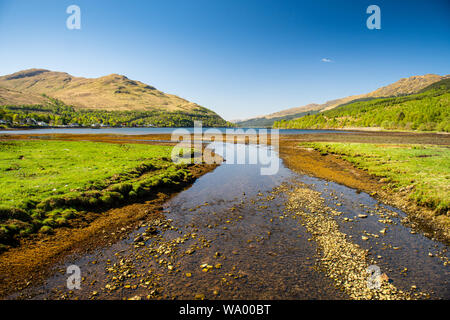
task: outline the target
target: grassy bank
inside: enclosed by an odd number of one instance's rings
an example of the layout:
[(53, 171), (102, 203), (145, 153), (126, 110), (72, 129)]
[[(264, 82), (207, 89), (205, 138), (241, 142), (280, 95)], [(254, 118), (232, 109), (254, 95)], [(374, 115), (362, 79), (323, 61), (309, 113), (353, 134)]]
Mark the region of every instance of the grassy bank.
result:
[(148, 196), (160, 189), (172, 187), (190, 181), (192, 177), (186, 165), (176, 165), (170, 161), (171, 147), (150, 145), (60, 141), (10, 141), (0, 141), (0, 249), (17, 242), (20, 238), (37, 232), (44, 233), (52, 233), (54, 228), (70, 225), (70, 221), (75, 218), (82, 218), (86, 211), (100, 211)]
[(366, 170), (371, 174), (380, 177), (393, 191), (408, 194), (410, 199), (421, 205), (426, 206), (435, 210), (436, 215), (447, 215), (450, 208), (450, 149), (444, 146), (424, 145), (405, 145), (383, 144), (355, 143), (314, 142), (301, 145), (311, 147), (324, 154), (328, 153), (335, 154), (352, 163), (357, 167)]

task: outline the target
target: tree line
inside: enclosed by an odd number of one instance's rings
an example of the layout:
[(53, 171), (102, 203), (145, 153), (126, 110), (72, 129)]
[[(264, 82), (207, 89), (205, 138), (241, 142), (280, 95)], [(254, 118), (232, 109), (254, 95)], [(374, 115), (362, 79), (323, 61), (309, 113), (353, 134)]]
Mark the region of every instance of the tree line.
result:
[(158, 110), (138, 111), (113, 111), (99, 110), (77, 109), (72, 106), (65, 105), (63, 102), (57, 99), (46, 97), (50, 100), (48, 105), (23, 105), (19, 106), (9, 105), (0, 106), (0, 119), (4, 122), (3, 126), (27, 126), (26, 119), (33, 119), (37, 122), (44, 122), (51, 126), (55, 126), (75, 124), (82, 126), (101, 125), (114, 127), (119, 126), (133, 127), (138, 126), (173, 127), (193, 126), (194, 121), (202, 121), (203, 126), (218, 127), (230, 125), (218, 115), (201, 108), (189, 112), (177, 111), (170, 112)]

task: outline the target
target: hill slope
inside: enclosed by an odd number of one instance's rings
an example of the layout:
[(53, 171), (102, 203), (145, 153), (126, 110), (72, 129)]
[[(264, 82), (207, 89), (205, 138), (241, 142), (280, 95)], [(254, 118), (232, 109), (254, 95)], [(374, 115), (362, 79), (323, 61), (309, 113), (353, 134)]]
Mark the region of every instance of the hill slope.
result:
[(0, 77), (0, 87), (2, 87), (29, 94), (39, 95), (44, 94), (63, 101), (67, 104), (80, 108), (97, 109), (113, 111), (139, 110), (160, 109), (171, 111), (190, 111), (200, 106), (179, 97), (162, 92), (153, 87), (138, 81), (131, 80), (124, 76), (115, 74), (93, 79), (77, 77), (74, 77), (69, 74), (61, 72), (57, 72), (41, 69), (31, 69)]
[[(246, 125), (251, 126), (255, 123), (260, 123), (262, 119), (266, 119), (266, 125), (271, 125), (276, 121), (289, 120), (293, 118), (298, 114), (304, 115), (308, 113), (315, 113), (333, 109), (343, 104), (357, 100), (384, 97), (400, 96), (418, 92), (422, 89), (436, 82), (450, 77), (431, 74), (420, 76), (414, 76), (407, 78), (403, 78), (396, 82), (366, 94), (354, 95), (338, 99), (328, 101), (323, 104), (309, 104), (304, 106), (287, 109), (268, 115), (246, 120)], [(241, 121), (236, 124), (241, 125)]]
[[(139, 113), (151, 114), (154, 121), (156, 115), (163, 116), (167, 119), (176, 118), (182, 116), (184, 120), (198, 116), (196, 120), (206, 119), (209, 125), (227, 125), (222, 118), (212, 111), (174, 95), (164, 93), (142, 82), (131, 80), (124, 76), (115, 74), (93, 79), (72, 76), (67, 73), (57, 72), (41, 69), (31, 69), (0, 77), (0, 105), (19, 106), (39, 105), (43, 107), (68, 106), (73, 107), (73, 112), (95, 112), (109, 115), (117, 112), (121, 115), (127, 115), (134, 114), (134, 116), (124, 118), (142, 118)], [(45, 110), (35, 110), (50, 113), (55, 112), (45, 108)], [(20, 110), (15, 108), (16, 112)]]
[(331, 110), (324, 111), (319, 114), (306, 116), (297, 119), (286, 121), (278, 121), (274, 123), (274, 127), (281, 128), (317, 129), (322, 128), (342, 128), (367, 127), (388, 129), (450, 132), (450, 79), (445, 79), (434, 83), (423, 89), (418, 93), (396, 97), (384, 98), (367, 98), (345, 104)]
[(39, 104), (43, 104), (47, 103), (47, 99), (40, 95), (28, 93), (24, 93), (20, 91), (15, 90), (2, 87), (0, 87), (0, 105), (7, 105), (5, 104), (14, 105)]
[(269, 118), (264, 117), (248, 119), (249, 120), (243, 120), (235, 122), (237, 126), (244, 128), (252, 128), (272, 127), (275, 121), (289, 120), (301, 117), (306, 115), (315, 114), (319, 112), (320, 111), (313, 110), (309, 110), (311, 111), (306, 111), (288, 115), (284, 116)]

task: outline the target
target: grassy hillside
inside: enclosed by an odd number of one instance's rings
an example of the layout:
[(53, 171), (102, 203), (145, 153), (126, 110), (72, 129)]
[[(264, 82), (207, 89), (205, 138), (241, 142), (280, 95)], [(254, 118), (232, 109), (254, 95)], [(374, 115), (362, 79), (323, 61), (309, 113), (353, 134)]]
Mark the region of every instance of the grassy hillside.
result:
[(113, 125), (121, 123), (132, 125), (177, 126), (192, 126), (194, 120), (202, 120), (206, 126), (223, 126), (227, 124), (220, 116), (208, 109), (174, 95), (164, 93), (151, 86), (138, 81), (131, 80), (124, 76), (115, 74), (94, 79), (75, 77), (65, 73), (39, 69), (31, 69), (0, 77), (0, 119), (13, 123), (12, 118), (19, 119), (26, 118), (33, 114), (33, 119), (55, 124), (66, 124), (75, 122), (81, 124), (87, 124), (100, 123)]
[(322, 104), (310, 104), (283, 110), (268, 115), (237, 122), (237, 125), (242, 126), (258, 126), (259, 124), (272, 125), (276, 121), (288, 120), (300, 117), (308, 113), (313, 114), (323, 111), (330, 110), (342, 105), (362, 100), (369, 100), (375, 98), (401, 96), (417, 93), (432, 84), (449, 77), (450, 75), (443, 76), (432, 74), (428, 74), (420, 76), (412, 76), (408, 78), (404, 78), (394, 83), (387, 85), (369, 93), (350, 96), (345, 97), (328, 101)]
[(268, 118), (264, 117), (260, 118), (255, 118), (238, 122), (236, 124), (237, 126), (245, 128), (249, 128), (254, 127), (258, 128), (263, 127), (272, 127), (275, 122), (276, 121), (289, 120), (304, 116), (318, 113), (318, 111), (309, 111), (305, 112), (302, 112), (295, 114), (278, 117), (272, 118)]
[(334, 109), (288, 121), (278, 121), (274, 123), (274, 127), (281, 128), (315, 129), (330, 128), (366, 127), (379, 128), (390, 130), (406, 130), (450, 132), (450, 79), (444, 79), (429, 86), (421, 90), (420, 93), (398, 97), (366, 99), (342, 105)]
[(11, 105), (15, 105), (38, 104), (47, 104), (47, 99), (41, 95), (29, 93), (24, 93), (20, 91), (15, 90), (2, 87), (0, 87), (0, 105), (10, 104)]
[[(68, 104), (78, 108), (106, 110), (111, 111), (148, 110), (156, 109), (173, 112), (174, 111), (191, 111), (201, 106), (176, 96), (162, 92), (151, 86), (138, 81), (131, 80), (124, 76), (115, 74), (93, 79), (77, 77), (61, 72), (57, 72), (41, 69), (31, 69), (22, 71), (9, 75), (0, 77), (0, 87), (18, 91), (28, 95), (30, 94), (39, 95), (44, 94), (61, 100)], [(7, 101), (7, 96), (2, 98)]]

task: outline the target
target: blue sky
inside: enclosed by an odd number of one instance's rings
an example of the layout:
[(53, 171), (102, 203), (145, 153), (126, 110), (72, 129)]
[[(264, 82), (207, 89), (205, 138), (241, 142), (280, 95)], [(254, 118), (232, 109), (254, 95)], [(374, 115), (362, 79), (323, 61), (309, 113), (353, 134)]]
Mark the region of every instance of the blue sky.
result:
[[(450, 74), (450, 5), (448, 1), (401, 1), (357, 0), (333, 1), (200, 0), (123, 1), (45, 0), (0, 0), (0, 74), (4, 75), (28, 68), (42, 68), (67, 72), (75, 76), (96, 77), (116, 73), (150, 84), (165, 92), (175, 94), (214, 110), (228, 120), (265, 114), (314, 102), (319, 103), (349, 95), (368, 92), (404, 77), (433, 73)], [(81, 8), (81, 30), (67, 30), (66, 25), (66, 8), (74, 3)], [(381, 30), (369, 30), (366, 26), (366, 8), (374, 3), (381, 8)]]

